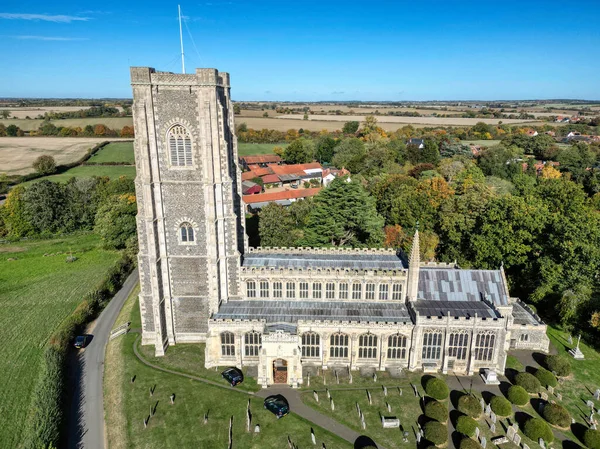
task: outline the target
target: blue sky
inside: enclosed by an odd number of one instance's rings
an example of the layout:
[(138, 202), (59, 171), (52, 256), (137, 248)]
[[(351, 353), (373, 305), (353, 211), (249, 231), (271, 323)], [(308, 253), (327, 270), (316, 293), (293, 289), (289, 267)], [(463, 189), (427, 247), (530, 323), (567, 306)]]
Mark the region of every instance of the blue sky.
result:
[[(181, 1), (182, 13), (186, 17), (183, 32), (188, 73), (196, 67), (214, 67), (232, 74), (232, 97), (237, 100), (410, 100), (576, 98), (600, 100), (600, 46), (600, 1), (453, 1), (293, 1)], [(0, 1), (0, 39), (3, 55), (0, 61), (0, 97), (131, 97), (128, 66), (150, 66), (163, 71), (181, 72), (176, 1), (90, 1)]]

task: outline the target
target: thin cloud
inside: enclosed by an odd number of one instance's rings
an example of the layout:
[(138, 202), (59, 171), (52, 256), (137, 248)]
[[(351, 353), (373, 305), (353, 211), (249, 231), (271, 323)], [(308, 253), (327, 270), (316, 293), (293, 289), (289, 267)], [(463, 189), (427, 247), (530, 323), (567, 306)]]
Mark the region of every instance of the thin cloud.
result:
[(36, 14), (6, 13), (0, 13), (0, 19), (19, 20), (26, 20), (45, 21), (59, 23), (70, 23), (74, 21), (87, 21), (91, 19), (87, 17), (76, 16), (60, 15)]
[(346, 93), (343, 91), (334, 91), (333, 90), (332, 95), (341, 95)]
[(87, 38), (71, 37), (64, 37), (46, 36), (24, 35), (9, 36), (14, 39), (25, 40), (30, 40), (53, 41), (79, 41), (88, 40)]

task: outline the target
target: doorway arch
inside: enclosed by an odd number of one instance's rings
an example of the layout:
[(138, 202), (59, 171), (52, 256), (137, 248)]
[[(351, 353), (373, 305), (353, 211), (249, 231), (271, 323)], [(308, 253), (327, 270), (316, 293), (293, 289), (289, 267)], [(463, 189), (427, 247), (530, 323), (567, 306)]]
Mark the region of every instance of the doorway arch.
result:
[(277, 384), (283, 384), (287, 383), (287, 361), (284, 359), (275, 359), (273, 362), (273, 382)]

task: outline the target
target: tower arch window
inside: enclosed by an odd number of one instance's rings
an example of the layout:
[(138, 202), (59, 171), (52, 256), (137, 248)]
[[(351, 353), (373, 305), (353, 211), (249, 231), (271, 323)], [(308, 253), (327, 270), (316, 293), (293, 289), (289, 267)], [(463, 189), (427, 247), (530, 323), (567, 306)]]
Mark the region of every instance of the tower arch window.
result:
[(344, 299), (344, 300), (348, 299), (348, 283), (343, 282), (339, 284), (339, 299)]
[(314, 332), (307, 332), (302, 335), (302, 357), (306, 357), (313, 358), (320, 356), (320, 335)]
[(475, 360), (480, 361), (491, 361), (493, 357), (494, 348), (495, 342), (495, 335), (492, 333), (486, 333), (477, 334), (475, 342)]
[(465, 332), (460, 332), (456, 333), (451, 333), (449, 336), (448, 354), (450, 357), (454, 357), (459, 360), (465, 360), (467, 355), (468, 339), (468, 334)]
[(171, 166), (192, 166), (192, 153), (191, 136), (187, 129), (181, 125), (175, 125), (168, 130), (167, 137)]
[(422, 355), (422, 360), (439, 360), (441, 355), (442, 337), (442, 332), (427, 332), (423, 334)]
[(220, 334), (221, 340), (221, 348), (223, 356), (235, 356), (235, 337), (233, 333), (227, 331)]
[(308, 282), (300, 282), (299, 285), (299, 297), (303, 299), (304, 299), (308, 298), (309, 294), (309, 286)]
[(395, 334), (388, 337), (388, 346), (387, 355), (388, 359), (406, 359), (406, 350), (407, 340), (406, 336), (399, 334)]
[(286, 285), (286, 298), (290, 299), (294, 299), (295, 297), (295, 292), (296, 286), (295, 282), (287, 282)]
[(273, 297), (276, 298), (282, 298), (283, 295), (282, 290), (282, 282), (277, 282), (277, 281), (273, 283)]
[(195, 234), (194, 229), (191, 223), (187, 222), (182, 222), (179, 226), (179, 232), (180, 242), (183, 244), (191, 244), (195, 243)]
[(245, 356), (250, 357), (258, 357), (261, 344), (261, 333), (253, 331), (245, 334), (244, 337), (244, 344)]
[(322, 295), (322, 284), (318, 282), (316, 282), (312, 284), (312, 297), (315, 299), (321, 299)]
[(335, 297), (335, 285), (333, 282), (329, 282), (327, 283), (326, 284), (326, 299), (334, 299)]
[(377, 357), (377, 349), (378, 339), (376, 335), (370, 334), (359, 335), (359, 348), (358, 357), (372, 359)]
[(330, 357), (335, 358), (348, 358), (348, 335), (341, 333), (336, 333), (331, 335), (330, 340)]

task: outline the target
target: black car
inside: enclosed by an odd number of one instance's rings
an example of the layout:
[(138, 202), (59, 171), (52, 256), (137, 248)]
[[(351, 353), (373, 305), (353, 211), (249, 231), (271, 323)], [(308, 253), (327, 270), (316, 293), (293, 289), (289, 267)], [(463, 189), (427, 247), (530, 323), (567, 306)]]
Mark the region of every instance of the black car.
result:
[(91, 340), (91, 336), (89, 335), (80, 335), (75, 338), (74, 345), (75, 348), (80, 349), (84, 348), (88, 345)]
[(277, 419), (281, 418), (289, 413), (289, 405), (285, 397), (281, 395), (273, 395), (266, 398), (264, 402), (264, 407), (271, 412), (276, 415)]
[(243, 373), (238, 369), (234, 367), (231, 367), (226, 369), (221, 373), (223, 377), (224, 378), (229, 382), (232, 387), (234, 387), (239, 384), (243, 382)]

